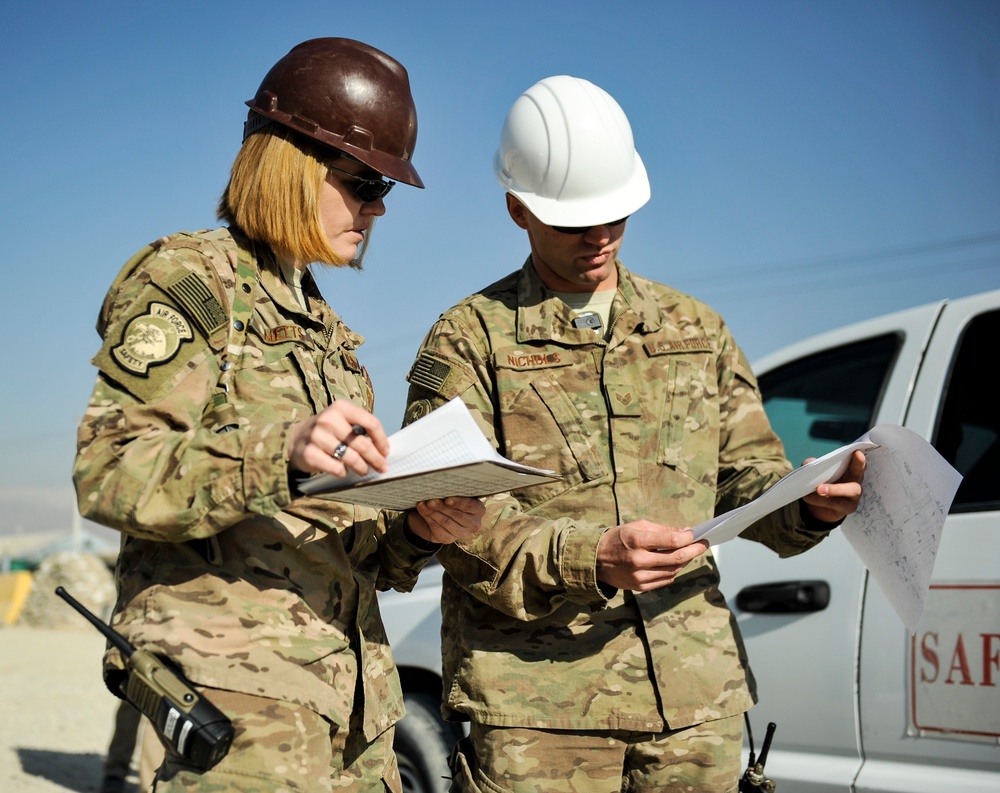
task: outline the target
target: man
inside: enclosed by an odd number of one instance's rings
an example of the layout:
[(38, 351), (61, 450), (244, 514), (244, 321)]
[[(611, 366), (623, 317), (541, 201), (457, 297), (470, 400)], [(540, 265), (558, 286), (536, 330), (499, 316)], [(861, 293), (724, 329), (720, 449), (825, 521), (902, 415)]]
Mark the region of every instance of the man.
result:
[[(453, 755), (454, 791), (735, 791), (740, 771), (742, 715), (754, 702), (753, 683), (711, 552), (686, 528), (754, 499), (790, 470), (779, 440), (770, 429), (750, 367), (720, 317), (701, 302), (627, 271), (617, 257), (629, 216), (649, 200), (649, 184), (627, 118), (613, 98), (588, 81), (559, 75), (538, 82), (517, 100), (507, 116), (494, 164), (512, 220), (527, 233), (531, 252), (523, 268), (447, 310), (429, 333), (411, 370), (407, 422), (453, 397), (462, 397), (502, 455), (521, 463), (557, 471), (560, 480), (487, 499), (483, 530), (477, 537), (442, 549), (445, 714), (471, 721), (471, 733)], [(744, 534), (787, 556), (817, 545), (859, 502), (865, 459), (859, 453), (843, 479), (764, 519)]]

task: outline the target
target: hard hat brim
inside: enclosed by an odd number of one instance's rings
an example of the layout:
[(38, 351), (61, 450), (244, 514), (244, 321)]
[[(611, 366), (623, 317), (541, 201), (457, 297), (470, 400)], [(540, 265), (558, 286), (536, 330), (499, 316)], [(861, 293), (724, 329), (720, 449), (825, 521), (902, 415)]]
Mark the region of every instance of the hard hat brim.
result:
[[(651, 193), (648, 177), (640, 156), (636, 152), (633, 171), (629, 180), (615, 190), (596, 196), (581, 197), (576, 199), (550, 198), (528, 191), (520, 191), (507, 184), (499, 167), (494, 168), (498, 182), (527, 207), (529, 211), (543, 223), (552, 226), (580, 227), (598, 225), (632, 215), (649, 201)], [(499, 163), (500, 151), (495, 155), (495, 163)]]

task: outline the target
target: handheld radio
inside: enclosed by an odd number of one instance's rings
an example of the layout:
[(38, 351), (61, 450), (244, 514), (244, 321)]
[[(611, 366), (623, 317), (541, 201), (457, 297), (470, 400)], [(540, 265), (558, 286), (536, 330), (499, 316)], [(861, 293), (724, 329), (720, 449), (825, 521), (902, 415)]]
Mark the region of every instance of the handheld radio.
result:
[(124, 698), (147, 717), (167, 748), (188, 764), (202, 771), (208, 770), (219, 762), (230, 749), (234, 733), (230, 720), (195, 689), (177, 669), (164, 660), (146, 651), (137, 649), (122, 636), (99, 619), (59, 586), (54, 591), (100, 631), (113, 646), (120, 651), (125, 661), (128, 673), (127, 684), (122, 685)]

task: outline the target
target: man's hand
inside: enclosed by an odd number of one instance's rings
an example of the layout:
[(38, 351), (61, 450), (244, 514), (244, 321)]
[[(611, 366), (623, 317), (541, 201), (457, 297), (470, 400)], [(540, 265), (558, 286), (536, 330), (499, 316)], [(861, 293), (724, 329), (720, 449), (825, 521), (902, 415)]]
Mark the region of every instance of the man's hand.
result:
[(480, 530), (482, 518), (485, 512), (485, 507), (479, 499), (460, 497), (450, 497), (418, 503), (416, 508), (407, 514), (408, 526), (412, 532), (426, 541), (441, 544), (447, 544), (471, 538)]
[[(812, 516), (818, 520), (830, 523), (838, 523), (857, 509), (862, 492), (862, 486), (866, 465), (866, 456), (860, 451), (855, 451), (843, 476), (837, 482), (819, 485), (814, 493), (810, 493), (802, 499)], [(807, 463), (816, 458), (809, 458)]]
[(695, 542), (691, 529), (668, 528), (645, 520), (641, 520), (608, 529), (602, 536), (597, 549), (597, 579), (615, 588), (636, 591), (648, 591), (672, 583), (684, 567), (708, 548), (708, 543), (704, 541)]

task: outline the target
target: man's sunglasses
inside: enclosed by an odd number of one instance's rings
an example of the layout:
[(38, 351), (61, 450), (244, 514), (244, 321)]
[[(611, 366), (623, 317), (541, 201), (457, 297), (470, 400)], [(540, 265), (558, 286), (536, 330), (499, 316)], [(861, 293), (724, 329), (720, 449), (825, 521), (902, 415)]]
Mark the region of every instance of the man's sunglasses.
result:
[[(595, 226), (577, 227), (551, 226), (552, 229), (563, 234), (574, 235), (584, 234), (590, 231)], [(627, 220), (629, 216), (627, 216), (620, 219), (603, 224), (594, 224), (597, 225), (606, 225), (610, 227), (618, 226), (622, 224)]]
[(366, 178), (327, 164), (327, 168), (347, 176), (356, 181), (353, 187), (354, 195), (365, 204), (377, 201), (387, 195), (396, 183), (389, 180)]

